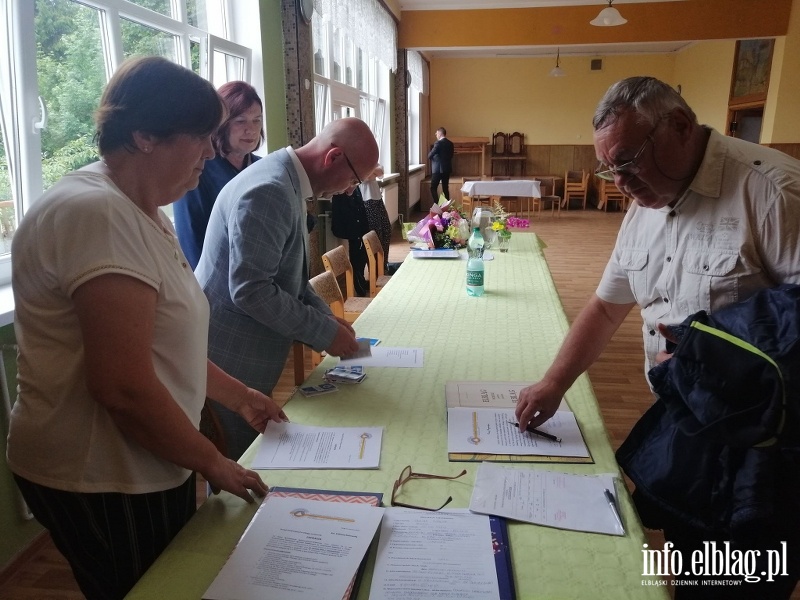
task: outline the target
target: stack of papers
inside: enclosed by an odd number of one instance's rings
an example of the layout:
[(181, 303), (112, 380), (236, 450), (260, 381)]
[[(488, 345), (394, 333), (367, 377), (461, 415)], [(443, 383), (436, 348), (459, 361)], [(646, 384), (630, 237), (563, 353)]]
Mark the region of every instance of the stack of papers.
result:
[(270, 494), (259, 509), (227, 562), (202, 598), (209, 600), (231, 600), (294, 599), (313, 598), (323, 600), (339, 600), (348, 597), (353, 584), (353, 579), (378, 527), (385, 509), (364, 503), (321, 501), (296, 497), (274, 497)]

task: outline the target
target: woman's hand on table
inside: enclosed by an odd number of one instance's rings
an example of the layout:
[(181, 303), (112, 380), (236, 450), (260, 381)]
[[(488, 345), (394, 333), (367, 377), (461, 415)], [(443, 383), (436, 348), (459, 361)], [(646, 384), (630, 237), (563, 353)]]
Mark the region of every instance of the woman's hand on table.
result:
[(531, 427), (538, 427), (552, 417), (557, 411), (564, 393), (561, 389), (543, 380), (521, 390), (515, 411), (515, 415), (521, 430)]
[(282, 422), (288, 422), (289, 420), (287, 416), (281, 408), (268, 396), (252, 388), (248, 388), (243, 400), (237, 408), (237, 412), (255, 429), (261, 433), (265, 431), (269, 421)]
[(265, 496), (268, 491), (268, 487), (256, 472), (246, 468), (221, 454), (217, 454), (216, 460), (212, 466), (201, 473), (210, 485), (213, 493), (217, 494), (222, 490), (227, 491), (250, 503), (255, 502), (251, 492), (260, 497)]

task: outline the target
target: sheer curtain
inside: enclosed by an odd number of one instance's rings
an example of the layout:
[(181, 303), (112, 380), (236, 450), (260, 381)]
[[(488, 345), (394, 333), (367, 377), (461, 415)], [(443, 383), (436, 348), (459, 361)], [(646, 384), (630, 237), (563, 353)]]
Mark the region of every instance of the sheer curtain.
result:
[(368, 55), (381, 61), (394, 72), (397, 66), (396, 54), (397, 40), (397, 30), (395, 22), (390, 13), (376, 0), (314, 0), (314, 7), (323, 22), (331, 22), (334, 28), (347, 33), (353, 42), (367, 52)]
[(428, 65), (419, 52), (411, 50), (407, 54), (407, 59), (408, 69), (410, 73), (412, 85), (423, 94), (428, 94)]

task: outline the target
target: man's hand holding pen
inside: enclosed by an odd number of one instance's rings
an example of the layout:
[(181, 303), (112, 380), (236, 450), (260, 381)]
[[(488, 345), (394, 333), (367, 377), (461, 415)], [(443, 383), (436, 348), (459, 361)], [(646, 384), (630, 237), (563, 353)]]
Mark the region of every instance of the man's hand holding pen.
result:
[(564, 392), (560, 389), (555, 389), (544, 380), (542, 380), (521, 390), (515, 411), (515, 415), (521, 427), (526, 429), (530, 427), (537, 428), (553, 416), (559, 407)]
[[(559, 443), (562, 441), (561, 438), (549, 433), (535, 428), (529, 425), (524, 431), (526, 431), (535, 435), (542, 437), (551, 441)], [(523, 431), (520, 424), (513, 421), (509, 421), (510, 424), (520, 427), (520, 430)]]

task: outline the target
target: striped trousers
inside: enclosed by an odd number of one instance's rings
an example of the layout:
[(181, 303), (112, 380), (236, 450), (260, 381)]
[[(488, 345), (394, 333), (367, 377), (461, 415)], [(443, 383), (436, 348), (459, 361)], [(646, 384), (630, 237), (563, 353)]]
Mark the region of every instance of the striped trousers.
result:
[(110, 600), (122, 599), (196, 511), (195, 477), (194, 472), (182, 485), (165, 491), (141, 494), (67, 492), (36, 484), (16, 475), (15, 480), (33, 515), (49, 531), (56, 546), (69, 562), (78, 585), (88, 600)]

